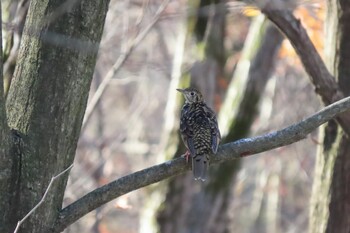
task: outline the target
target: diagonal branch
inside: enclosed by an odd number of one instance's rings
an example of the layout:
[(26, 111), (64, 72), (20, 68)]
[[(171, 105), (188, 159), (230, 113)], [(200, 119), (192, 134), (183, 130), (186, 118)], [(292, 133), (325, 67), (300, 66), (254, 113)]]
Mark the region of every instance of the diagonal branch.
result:
[[(52, 227), (51, 232), (56, 233), (62, 231), (71, 224), (86, 214), (100, 206), (118, 197), (127, 193), (171, 177), (186, 172), (189, 168), (184, 158), (181, 157), (131, 174), (123, 177), (92, 191), (68, 206), (61, 211), (56, 222)], [(326, 107), (322, 110), (315, 114), (296, 124), (290, 126), (281, 130), (256, 137), (243, 139), (220, 146), (218, 153), (212, 157), (212, 164), (220, 163), (274, 149), (283, 146), (288, 145), (301, 140), (318, 127), (338, 115), (350, 109), (350, 96)]]
[(338, 88), (336, 81), (330, 73), (326, 67), (322, 59), (314, 46), (305, 29), (302, 25), (300, 21), (295, 17), (291, 11), (272, 10), (269, 6), (261, 10), (284, 34), (289, 40), (293, 46), (299, 56), (304, 67), (316, 89), (316, 92), (322, 97), (325, 104), (332, 103)]
[[(335, 79), (328, 70), (326, 66), (301, 23), (293, 14), (290, 10), (281, 10), (270, 5), (265, 5), (261, 10), (266, 16), (269, 19), (280, 29), (291, 43), (299, 57), (315, 88), (316, 93), (320, 95), (324, 104), (327, 105), (345, 97), (341, 92)], [(336, 119), (348, 135), (350, 135), (350, 113), (347, 113)]]
[(148, 24), (146, 28), (142, 30), (130, 44), (126, 45), (123, 49), (124, 50), (112, 67), (108, 72), (106, 76), (101, 83), (94, 94), (86, 110), (85, 116), (82, 125), (82, 132), (84, 131), (91, 116), (96, 106), (99, 102), (108, 85), (112, 79), (116, 74), (125, 62), (130, 55), (150, 31), (160, 18), (162, 14), (166, 8), (170, 0), (164, 0), (162, 4), (159, 7), (152, 21)]

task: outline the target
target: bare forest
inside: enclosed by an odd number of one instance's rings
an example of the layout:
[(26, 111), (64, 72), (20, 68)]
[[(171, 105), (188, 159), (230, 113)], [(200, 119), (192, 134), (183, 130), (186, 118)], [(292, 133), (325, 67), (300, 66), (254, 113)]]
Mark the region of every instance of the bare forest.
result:
[[(350, 78), (350, 3), (346, 0), (233, 0), (224, 1), (145, 0), (1, 0), (2, 33), (0, 99), (0, 233), (18, 233), (219, 233), (350, 233), (350, 111)], [(216, 112), (222, 139), (217, 154), (211, 154), (209, 178), (204, 182), (194, 180), (190, 165), (184, 157), (186, 150), (179, 133), (180, 111), (185, 99), (176, 88), (196, 87), (203, 95), (206, 103)]]

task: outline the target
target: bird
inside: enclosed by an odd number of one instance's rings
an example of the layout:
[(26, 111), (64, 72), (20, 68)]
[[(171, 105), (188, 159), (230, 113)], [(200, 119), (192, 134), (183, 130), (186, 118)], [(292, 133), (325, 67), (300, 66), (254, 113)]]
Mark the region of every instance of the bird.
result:
[(181, 137), (185, 145), (188, 150), (185, 155), (187, 162), (190, 155), (192, 161), (192, 169), (195, 180), (205, 181), (207, 178), (209, 163), (209, 154), (213, 153), (216, 154), (221, 139), (221, 135), (219, 130), (215, 112), (204, 102), (202, 94), (196, 89), (192, 87), (190, 87), (183, 89), (175, 89), (182, 93), (185, 99), (185, 102), (181, 110), (180, 123), (180, 131)]

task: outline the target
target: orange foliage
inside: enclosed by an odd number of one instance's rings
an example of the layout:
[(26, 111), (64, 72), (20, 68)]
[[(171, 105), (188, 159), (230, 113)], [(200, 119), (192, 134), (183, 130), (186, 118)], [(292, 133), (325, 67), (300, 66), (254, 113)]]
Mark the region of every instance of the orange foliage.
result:
[(248, 7), (244, 7), (242, 11), (243, 14), (248, 17), (253, 17), (259, 15), (261, 13), (259, 9), (257, 7), (251, 6), (246, 6)]
[[(305, 28), (310, 38), (320, 55), (323, 56), (324, 41), (323, 38), (324, 37), (323, 30), (325, 15), (325, 3), (321, 2), (315, 7), (309, 8), (311, 7), (301, 5), (294, 12), (296, 17), (299, 18), (302, 24)], [(285, 40), (282, 45), (280, 52), (280, 57), (286, 57), (291, 58), (291, 62), (296, 63), (300, 63), (298, 58), (293, 47), (289, 42), (290, 41)]]
[(111, 231), (109, 231), (108, 227), (104, 224), (102, 223), (100, 224), (99, 224), (98, 228), (100, 233), (111, 233)]

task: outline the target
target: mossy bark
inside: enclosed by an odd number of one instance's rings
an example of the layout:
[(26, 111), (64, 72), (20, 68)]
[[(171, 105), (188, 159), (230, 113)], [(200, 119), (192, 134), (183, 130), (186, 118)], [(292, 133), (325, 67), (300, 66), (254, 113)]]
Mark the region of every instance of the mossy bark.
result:
[[(97, 55), (98, 47), (101, 37), (109, 1), (98, 1), (88, 0), (65, 2), (58, 0), (31, 0), (21, 43), (17, 65), (6, 103), (9, 127), (15, 131), (17, 143), (13, 144), (14, 149), (20, 153), (15, 153), (17, 164), (13, 176), (16, 176), (16, 189), (11, 201), (17, 208), (11, 219), (15, 220), (5, 226), (6, 232), (14, 228), (13, 224), (23, 217), (39, 202), (49, 183), (51, 178), (72, 164), (79, 135)], [(20, 228), (20, 232), (47, 232), (49, 227), (55, 221), (62, 206), (62, 200), (68, 176), (67, 174), (54, 183), (43, 205), (28, 218)]]
[[(11, 209), (10, 203), (11, 195), (11, 191), (14, 188), (11, 175), (12, 171), (13, 160), (9, 152), (9, 142), (10, 134), (9, 129), (7, 126), (6, 120), (5, 99), (4, 100), (3, 77), (2, 75), (3, 71), (3, 65), (2, 44), (0, 44), (0, 211), (0, 232), (6, 232), (7, 228), (6, 223), (11, 218), (11, 214), (9, 210)], [(1, 25), (0, 26), (0, 38), (2, 38), (2, 34)], [(0, 3), (0, 19), (1, 17), (1, 1)], [(7, 209), (9, 211), (3, 211)]]
[(323, 140), (323, 144), (318, 147), (315, 169), (315, 178), (313, 186), (313, 195), (310, 203), (311, 207), (310, 212), (310, 223), (309, 232), (319, 233), (326, 232), (327, 220), (329, 217), (329, 210), (328, 208), (331, 197), (329, 191), (330, 191), (331, 183), (335, 161), (337, 157), (337, 150), (343, 133), (339, 132), (337, 124), (333, 120), (326, 125), (320, 128), (320, 134), (319, 138)]
[[(315, 169), (315, 178), (311, 200), (309, 233), (330, 232), (345, 233), (350, 231), (350, 165), (350, 143), (349, 136), (345, 134), (338, 124), (332, 121), (324, 128), (323, 133), (320, 137), (323, 144), (320, 146)], [(350, 29), (350, 2), (346, 0), (328, 0), (328, 10), (326, 32), (326, 54), (327, 64), (331, 72), (337, 79), (340, 89), (346, 96), (350, 95)]]

